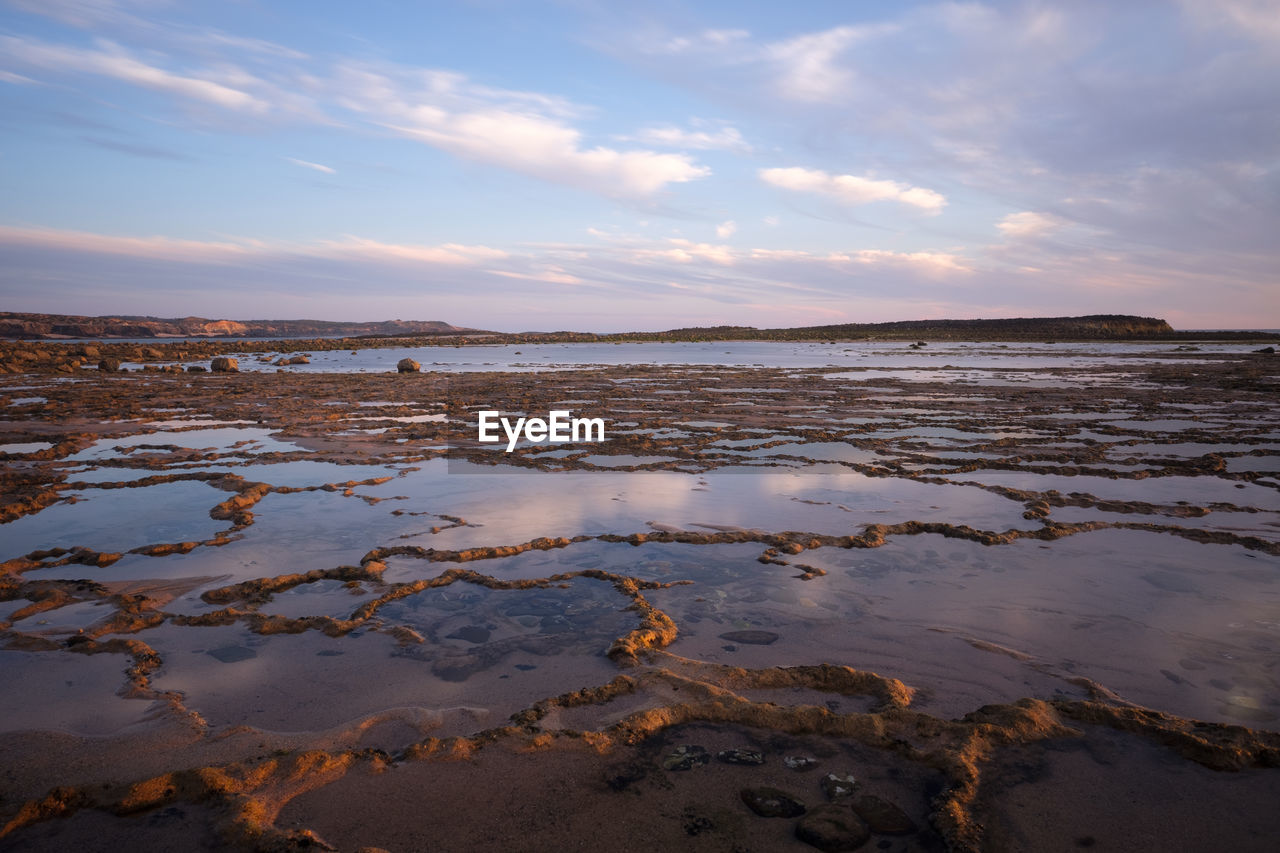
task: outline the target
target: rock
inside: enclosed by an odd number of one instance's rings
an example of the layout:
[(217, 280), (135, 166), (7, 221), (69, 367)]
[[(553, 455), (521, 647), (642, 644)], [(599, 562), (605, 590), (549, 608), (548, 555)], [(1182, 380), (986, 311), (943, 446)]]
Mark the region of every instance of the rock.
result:
[(694, 767), (708, 764), (710, 760), (710, 755), (704, 747), (693, 745), (687, 746), (683, 745), (678, 747), (662, 761), (664, 769), (672, 771), (688, 771)]
[(87, 345), (82, 347), (77, 351), (79, 355), (87, 359), (96, 359), (100, 357), (100, 350), (95, 346), (89, 346)]
[(852, 774), (838, 775), (834, 773), (829, 773), (820, 780), (820, 785), (827, 798), (833, 801), (852, 796), (858, 786), (857, 782)]
[(300, 354), (290, 357), (282, 357), (274, 363), (278, 365), (310, 364), (309, 356), (305, 354)]
[(141, 357), (152, 359), (162, 359), (164, 356), (163, 352), (154, 348), (143, 348), (140, 352)]
[(489, 638), (491, 634), (490, 630), (482, 626), (472, 625), (467, 625), (445, 636), (449, 639), (460, 639), (468, 642), (477, 644), (486, 642)]
[(1275, 354), (1276, 350), (1274, 346), (1270, 346), (1252, 351), (1260, 354)]
[(845, 806), (830, 804), (825, 804), (815, 808), (798, 821), (795, 828), (795, 834), (798, 839), (826, 853), (856, 850), (870, 839), (870, 829), (854, 812)]
[(98, 370), (104, 372), (119, 372), (121, 364), (118, 359), (110, 358), (102, 358), (98, 364)]
[(809, 756), (785, 756), (783, 760), (784, 765), (790, 769), (799, 772), (803, 772), (811, 770), (816, 767), (819, 763), (817, 759)]
[(773, 632), (758, 630), (744, 630), (724, 633), (718, 636), (722, 639), (736, 643), (754, 645), (769, 645), (779, 640), (779, 635)]
[(862, 820), (866, 822), (872, 832), (883, 834), (909, 834), (917, 831), (917, 826), (905, 812), (896, 805), (877, 796), (868, 794), (858, 797), (852, 804), (852, 808)]
[(223, 663), (234, 663), (258, 657), (257, 653), (254, 649), (244, 646), (235, 645), (218, 648), (206, 651), (206, 653)]
[(761, 752), (742, 748), (735, 749), (723, 750), (717, 753), (717, 758), (724, 763), (749, 766), (763, 765), (766, 760)]
[(211, 363), (211, 370), (214, 372), (238, 372), (238, 363), (237, 359), (226, 357), (215, 357)]
[(409, 373), (418, 372), (421, 366), (419, 362), (407, 357), (397, 362), (397, 371), (400, 373)]
[(745, 788), (740, 791), (741, 800), (756, 814), (763, 817), (791, 818), (804, 814), (806, 810), (804, 804), (779, 789), (768, 787)]
[(207, 372), (206, 368), (200, 365), (191, 365), (187, 367), (187, 373), (200, 373)]

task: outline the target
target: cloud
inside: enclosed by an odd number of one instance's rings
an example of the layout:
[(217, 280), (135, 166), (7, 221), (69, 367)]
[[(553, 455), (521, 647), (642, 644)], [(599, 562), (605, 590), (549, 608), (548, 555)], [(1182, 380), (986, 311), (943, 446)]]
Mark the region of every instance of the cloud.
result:
[(1259, 42), (1275, 44), (1280, 41), (1280, 0), (1180, 0), (1180, 4), (1188, 17), (1202, 29), (1227, 29)]
[(37, 82), (31, 78), (18, 74), (2, 70), (0, 70), (0, 82), (9, 83), (15, 85), (28, 85), (37, 84)]
[(565, 272), (562, 267), (552, 266), (541, 270), (532, 272), (521, 272), (505, 270), (491, 269), (486, 271), (492, 274), (509, 278), (569, 285), (579, 285), (585, 283), (583, 279)]
[(67, 230), (0, 226), (0, 245), (35, 247), (67, 253), (124, 256), (142, 259), (177, 261), (187, 264), (212, 264), (241, 263), (254, 259), (305, 257), (334, 260), (358, 258), (383, 262), (428, 264), (452, 266), (481, 264), (508, 258), (507, 251), (485, 246), (448, 243), (436, 246), (408, 244), (392, 244), (354, 236), (308, 244), (288, 243), (265, 243), (257, 240), (207, 241), (161, 237), (125, 237)]
[[(559, 96), (484, 86), (452, 70), (340, 62), (320, 74), (301, 61), (306, 55), (270, 44), (209, 31), (202, 34), (202, 46), (214, 52), (238, 52), (253, 62), (269, 62), (261, 75), (218, 57), (210, 70), (171, 68), (162, 53), (137, 54), (113, 42), (98, 40), (93, 48), (55, 44), (35, 39), (0, 36), (0, 54), (11, 62), (57, 74), (93, 74), (170, 95), (190, 104), (212, 106), (237, 115), (268, 115), (333, 126), (352, 118), (427, 144), (461, 158), (615, 198), (638, 200), (652, 197), (674, 185), (707, 177), (712, 171), (687, 154), (593, 144), (570, 121), (584, 110)], [(150, 37), (162, 31), (190, 41), (193, 33), (177, 25), (166, 28), (127, 15), (114, 4), (62, 2), (52, 11), (87, 26), (94, 21), (110, 19), (135, 30), (150, 26)], [(742, 144), (740, 135), (733, 127), (693, 132), (686, 141), (707, 145)]]
[(853, 247), (837, 252), (732, 247), (682, 240), (530, 247), (514, 252), (487, 246), (394, 244), (353, 236), (319, 242), (271, 244), (248, 240), (199, 241), (0, 227), (0, 298), (10, 310), (183, 315), (374, 319), (391, 316), (437, 319), (483, 328), (655, 329), (733, 323), (770, 327), (804, 324), (827, 312), (860, 322), (945, 316), (1025, 316), (1029, 314), (1151, 313), (1145, 306), (1159, 304), (1176, 327), (1274, 326), (1274, 267), (1270, 257), (1252, 258), (1252, 267), (1224, 271), (1216, 259), (1188, 251), (1174, 258), (1067, 246), (1055, 252), (1037, 249), (1034, 264), (1025, 263), (1027, 244), (1001, 244), (971, 257), (952, 250), (899, 251)]
[(764, 48), (764, 55), (778, 67), (779, 75), (775, 85), (784, 96), (802, 101), (815, 102), (836, 100), (849, 94), (855, 75), (850, 67), (837, 64), (836, 58), (856, 41), (867, 36), (869, 31), (857, 27), (841, 26), (829, 30), (801, 36), (768, 45)]
[(654, 194), (670, 184), (687, 182), (710, 175), (710, 169), (695, 163), (685, 155), (657, 153), (645, 150), (622, 151), (602, 146), (585, 148), (579, 131), (547, 116), (494, 109), (452, 114), (424, 104), (403, 117), (413, 119), (413, 124), (398, 124), (394, 115), (386, 126), (402, 134), (467, 159), (493, 164), (543, 180), (625, 197), (642, 197)]
[(894, 266), (907, 268), (932, 275), (944, 275), (950, 273), (968, 273), (974, 271), (960, 257), (952, 253), (938, 252), (912, 252), (904, 253), (881, 250), (866, 249), (848, 253), (840, 252), (828, 254), (824, 260), (839, 264), (856, 264), (866, 266)]
[(623, 198), (641, 198), (654, 195), (669, 185), (691, 181), (710, 175), (710, 169), (694, 162), (689, 156), (638, 149), (624, 150), (584, 144), (583, 134), (558, 115), (564, 108), (539, 95), (474, 87), (463, 74), (435, 72), (383, 71), (350, 65), (342, 69), (338, 81), (342, 105), (395, 132), (469, 160), (491, 164), (540, 179)]
[(407, 244), (391, 244), (365, 238), (348, 236), (338, 241), (326, 241), (315, 247), (303, 246), (291, 247), (289, 251), (300, 254), (308, 254), (329, 257), (361, 257), (375, 260), (440, 265), (474, 265), (507, 258), (508, 254), (505, 250), (479, 245), (464, 245), (451, 243), (435, 246)]
[(690, 264), (699, 261), (707, 261), (724, 266), (733, 265), (736, 260), (735, 254), (729, 246), (694, 242), (683, 238), (672, 238), (667, 241), (671, 248), (649, 248), (635, 250), (633, 257), (640, 259), (658, 258), (682, 264)]
[(945, 197), (934, 191), (889, 180), (880, 180), (846, 174), (833, 175), (821, 170), (789, 167), (759, 170), (759, 177), (768, 184), (792, 191), (813, 193), (828, 196), (845, 204), (859, 205), (886, 200), (894, 200), (920, 209), (931, 215), (939, 213), (947, 203)]
[[(631, 137), (621, 137), (625, 141), (634, 141), (650, 145), (701, 150), (722, 150), (746, 153), (751, 151), (751, 147), (747, 143), (739, 130), (730, 126), (723, 126), (715, 130), (687, 130), (671, 125), (644, 128)], [(695, 127), (705, 123), (695, 122)]]
[(738, 230), (735, 221), (729, 220), (717, 226), (715, 230), (717, 238), (726, 239), (732, 236)]
[(109, 42), (100, 42), (100, 49), (87, 49), (62, 46), (8, 36), (0, 36), (0, 52), (14, 61), (59, 73), (70, 71), (105, 76), (145, 88), (241, 112), (262, 113), (269, 109), (269, 104), (246, 91), (203, 78), (174, 72), (144, 62), (130, 55), (126, 49)]
[(178, 161), (189, 161), (191, 158), (184, 154), (168, 149), (155, 146), (126, 142), (97, 136), (83, 135), (78, 138), (82, 141), (101, 148), (146, 159)]
[(750, 32), (742, 29), (708, 29), (690, 36), (678, 36), (656, 40), (650, 40), (643, 42), (641, 47), (645, 52), (657, 54), (678, 54), (704, 52), (710, 50), (718, 51), (739, 45), (750, 37)]
[(1061, 220), (1057, 217), (1049, 214), (1027, 211), (1007, 215), (997, 224), (997, 228), (1007, 238), (1024, 238), (1041, 236), (1055, 230), (1061, 226)]
[(127, 11), (131, 7), (148, 11), (173, 5), (167, 0), (7, 0), (8, 4), (28, 13), (38, 14), (71, 26), (96, 32), (112, 30), (168, 47), (180, 42), (186, 45), (212, 48), (227, 47), (253, 53), (292, 59), (305, 59), (306, 54), (288, 47), (260, 39), (233, 35), (214, 28), (192, 26), (175, 23), (160, 23)]
[(336, 170), (331, 167), (324, 165), (304, 160), (297, 159), (290, 157), (285, 157), (286, 160), (293, 163), (298, 166), (310, 169), (327, 174), (336, 174)]

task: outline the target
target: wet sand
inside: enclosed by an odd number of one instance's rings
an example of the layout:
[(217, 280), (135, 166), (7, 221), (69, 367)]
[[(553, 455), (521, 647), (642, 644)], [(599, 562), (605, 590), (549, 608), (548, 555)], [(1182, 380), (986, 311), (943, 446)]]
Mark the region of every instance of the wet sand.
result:
[[(627, 365), (439, 373), (29, 373), (0, 377), (1, 663), (13, 689), (0, 698), (0, 849), (362, 849), (1044, 850), (1271, 849), (1280, 787), (1280, 367), (1267, 355), (1159, 347), (1100, 359), (1036, 354), (986, 346), (981, 362), (905, 367), (898, 351), (829, 366)], [(513, 453), (474, 441), (479, 409), (538, 415), (559, 407), (608, 422), (606, 443), (522, 446)]]

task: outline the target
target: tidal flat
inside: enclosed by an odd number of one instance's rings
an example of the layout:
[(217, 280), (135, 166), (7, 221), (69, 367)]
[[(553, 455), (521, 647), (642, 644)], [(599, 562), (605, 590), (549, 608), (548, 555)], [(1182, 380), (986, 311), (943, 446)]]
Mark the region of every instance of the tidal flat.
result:
[[(1280, 831), (1280, 360), (1235, 344), (716, 344), (525, 346), (332, 351), (283, 369), (268, 355), (237, 353), (242, 373), (31, 373), (0, 376), (0, 672), (0, 850), (816, 850), (1272, 850)], [(483, 444), (475, 440), (480, 410), (530, 417), (561, 409), (606, 422), (604, 442)], [(405, 353), (423, 362), (423, 372), (395, 373)]]

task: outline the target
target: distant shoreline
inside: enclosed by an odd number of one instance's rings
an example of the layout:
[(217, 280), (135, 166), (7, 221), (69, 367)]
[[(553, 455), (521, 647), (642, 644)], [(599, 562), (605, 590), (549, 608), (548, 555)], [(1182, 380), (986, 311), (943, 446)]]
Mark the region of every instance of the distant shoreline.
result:
[(570, 330), (507, 332), (463, 328), (440, 321), (390, 321), (355, 323), (309, 320), (265, 320), (243, 321), (123, 316), (94, 317), (0, 312), (0, 339), (7, 341), (83, 343), (87, 342), (146, 343), (306, 342), (306, 348), (405, 345), (480, 345), (485, 344), (716, 341), (846, 341), (856, 340), (961, 341), (1227, 341), (1231, 342), (1280, 340), (1280, 330), (1175, 330), (1163, 319), (1125, 315), (975, 319), (944, 319), (763, 329), (743, 326), (687, 327), (654, 332), (595, 333)]

